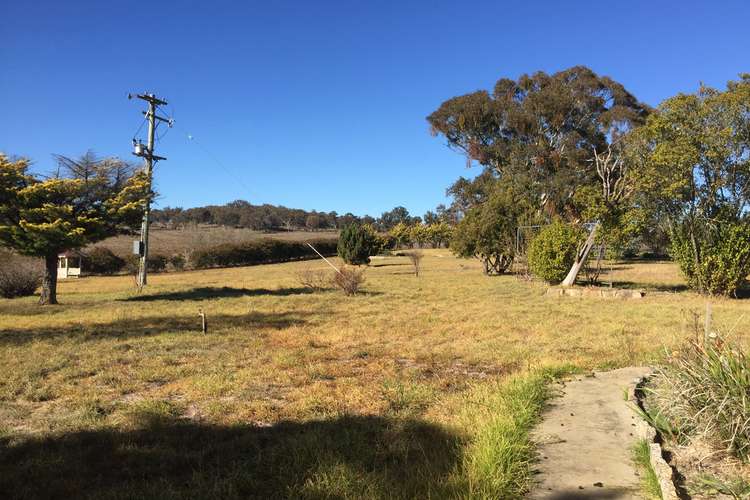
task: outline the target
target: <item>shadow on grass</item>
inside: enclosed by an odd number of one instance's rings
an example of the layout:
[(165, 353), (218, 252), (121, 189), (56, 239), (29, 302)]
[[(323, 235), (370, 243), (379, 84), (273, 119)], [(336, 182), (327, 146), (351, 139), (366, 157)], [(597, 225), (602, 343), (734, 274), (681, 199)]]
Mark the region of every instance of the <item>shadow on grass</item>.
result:
[(370, 262), (369, 267), (377, 268), (382, 267), (397, 266), (401, 266), (410, 265), (410, 262), (409, 262), (405, 260), (402, 262), (397, 262), (377, 263), (379, 264), (371, 263)]
[(612, 286), (614, 288), (629, 289), (641, 289), (653, 291), (678, 293), (687, 291), (690, 289), (684, 284), (674, 284), (652, 283), (647, 283), (628, 281), (613, 281)]
[(632, 489), (618, 487), (614, 488), (593, 487), (586, 491), (579, 489), (550, 493), (544, 497), (550, 500), (577, 500), (594, 499), (601, 500), (612, 499), (631, 498), (633, 493)]
[(143, 302), (164, 300), (169, 301), (194, 301), (221, 298), (231, 298), (247, 296), (284, 296), (314, 293), (311, 289), (302, 287), (290, 288), (269, 289), (261, 288), (254, 289), (225, 287), (198, 287), (193, 289), (171, 292), (160, 293), (145, 295), (141, 295), (120, 299), (122, 301), (145, 301)]
[(156, 418), (143, 423), (141, 428), (127, 431), (108, 429), (77, 432), (44, 438), (23, 439), (16, 442), (0, 438), (0, 489), (7, 498), (194, 498), (422, 498), (447, 496), (446, 478), (456, 464), (461, 443), (460, 438), (439, 427), (417, 420), (405, 420), (376, 417), (345, 416), (329, 420), (300, 422), (282, 422), (270, 427), (205, 425), (181, 420)]
[[(12, 328), (0, 329), (0, 345), (18, 345), (41, 340), (62, 339), (67, 338), (85, 341), (113, 338), (123, 339), (150, 336), (172, 332), (196, 333), (201, 331), (201, 320), (196, 310), (196, 315), (143, 317), (122, 319), (107, 323), (85, 323), (69, 324), (53, 327), (41, 327), (25, 329), (16, 329)], [(276, 313), (270, 314), (252, 311), (246, 314), (234, 315), (207, 315), (210, 336), (227, 329), (236, 328), (246, 328), (249, 332), (268, 329), (281, 329), (306, 323), (306, 317), (313, 313)]]

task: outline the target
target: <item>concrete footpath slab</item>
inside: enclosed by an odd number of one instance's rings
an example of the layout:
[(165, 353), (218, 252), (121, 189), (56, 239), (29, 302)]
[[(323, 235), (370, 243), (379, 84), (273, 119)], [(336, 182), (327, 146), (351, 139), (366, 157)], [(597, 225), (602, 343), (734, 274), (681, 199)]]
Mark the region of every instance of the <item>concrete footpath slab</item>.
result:
[(631, 458), (632, 448), (637, 439), (634, 424), (638, 418), (632, 408), (633, 403), (626, 401), (626, 390), (639, 379), (649, 374), (650, 370), (644, 367), (630, 367), (606, 372), (598, 372), (588, 376), (580, 376), (560, 386), (561, 396), (552, 400), (543, 416), (543, 420), (533, 432), (533, 437), (539, 446), (539, 462), (536, 468), (537, 485), (528, 496), (533, 499), (559, 500), (572, 499), (641, 499), (638, 477)]

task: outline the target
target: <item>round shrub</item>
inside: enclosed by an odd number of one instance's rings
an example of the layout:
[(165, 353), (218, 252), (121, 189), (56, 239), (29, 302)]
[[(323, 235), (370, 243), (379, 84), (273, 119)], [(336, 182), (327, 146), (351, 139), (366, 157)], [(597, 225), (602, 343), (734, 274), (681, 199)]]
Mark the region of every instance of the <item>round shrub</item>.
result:
[[(689, 287), (701, 293), (713, 295), (735, 295), (750, 273), (750, 222), (740, 221), (736, 222), (725, 222), (712, 227), (707, 224), (705, 230), (694, 235), (695, 241), (692, 241), (687, 230), (679, 225), (671, 234), (670, 252), (685, 276)], [(698, 247), (699, 252), (697, 257), (694, 244)]]
[(370, 255), (377, 253), (378, 247), (374, 233), (368, 227), (357, 224), (350, 224), (343, 229), (339, 238), (337, 250), (338, 256), (348, 264), (355, 265), (368, 264)]
[(559, 283), (564, 279), (575, 260), (577, 248), (585, 239), (585, 232), (579, 227), (564, 223), (559, 220), (542, 229), (529, 245), (527, 258), (529, 267), (532, 273), (550, 283)]
[(95, 274), (101, 274), (110, 275), (119, 272), (126, 264), (125, 260), (114, 254), (110, 249), (103, 247), (96, 247), (88, 252), (83, 262), (84, 268), (88, 273)]

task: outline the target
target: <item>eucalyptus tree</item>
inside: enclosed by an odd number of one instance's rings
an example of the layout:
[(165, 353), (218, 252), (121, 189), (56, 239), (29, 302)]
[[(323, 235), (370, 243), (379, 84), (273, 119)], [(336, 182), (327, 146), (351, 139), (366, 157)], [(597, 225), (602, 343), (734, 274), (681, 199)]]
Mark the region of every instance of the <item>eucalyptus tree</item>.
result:
[[(620, 146), (623, 136), (644, 122), (650, 111), (648, 106), (638, 101), (623, 85), (608, 77), (598, 75), (586, 66), (576, 66), (550, 75), (542, 71), (513, 80), (504, 77), (498, 80), (492, 92), (482, 90), (449, 99), (427, 118), (434, 134), (442, 134), (447, 140), (448, 146), (465, 154), (469, 162), (482, 165), (484, 181), (492, 178), (524, 186), (527, 197), (541, 214), (573, 222), (581, 222), (591, 202), (590, 188), (601, 189), (606, 181), (613, 187), (621, 177), (625, 181), (626, 170), (622, 168)], [(484, 203), (487, 197), (486, 181), (478, 185), (461, 178), (451, 189), (467, 195), (467, 205)], [(593, 243), (594, 230), (592, 236), (580, 250), (566, 282), (574, 280)], [(607, 181), (596, 167), (609, 155), (611, 166), (616, 163)], [(608, 201), (621, 203), (623, 196)]]

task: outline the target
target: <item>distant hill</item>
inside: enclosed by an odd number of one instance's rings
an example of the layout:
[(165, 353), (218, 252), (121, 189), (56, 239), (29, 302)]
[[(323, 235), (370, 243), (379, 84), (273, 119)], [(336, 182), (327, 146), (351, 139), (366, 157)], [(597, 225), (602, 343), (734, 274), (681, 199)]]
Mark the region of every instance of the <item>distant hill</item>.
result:
[(334, 230), (355, 221), (372, 223), (376, 220), (369, 216), (358, 217), (350, 213), (340, 215), (335, 212), (323, 212), (302, 210), (267, 204), (261, 205), (255, 205), (243, 200), (237, 200), (224, 205), (214, 205), (184, 209), (179, 207), (175, 208), (169, 207), (152, 211), (152, 221), (171, 228), (185, 226), (191, 224), (209, 224), (262, 231), (325, 230)]

